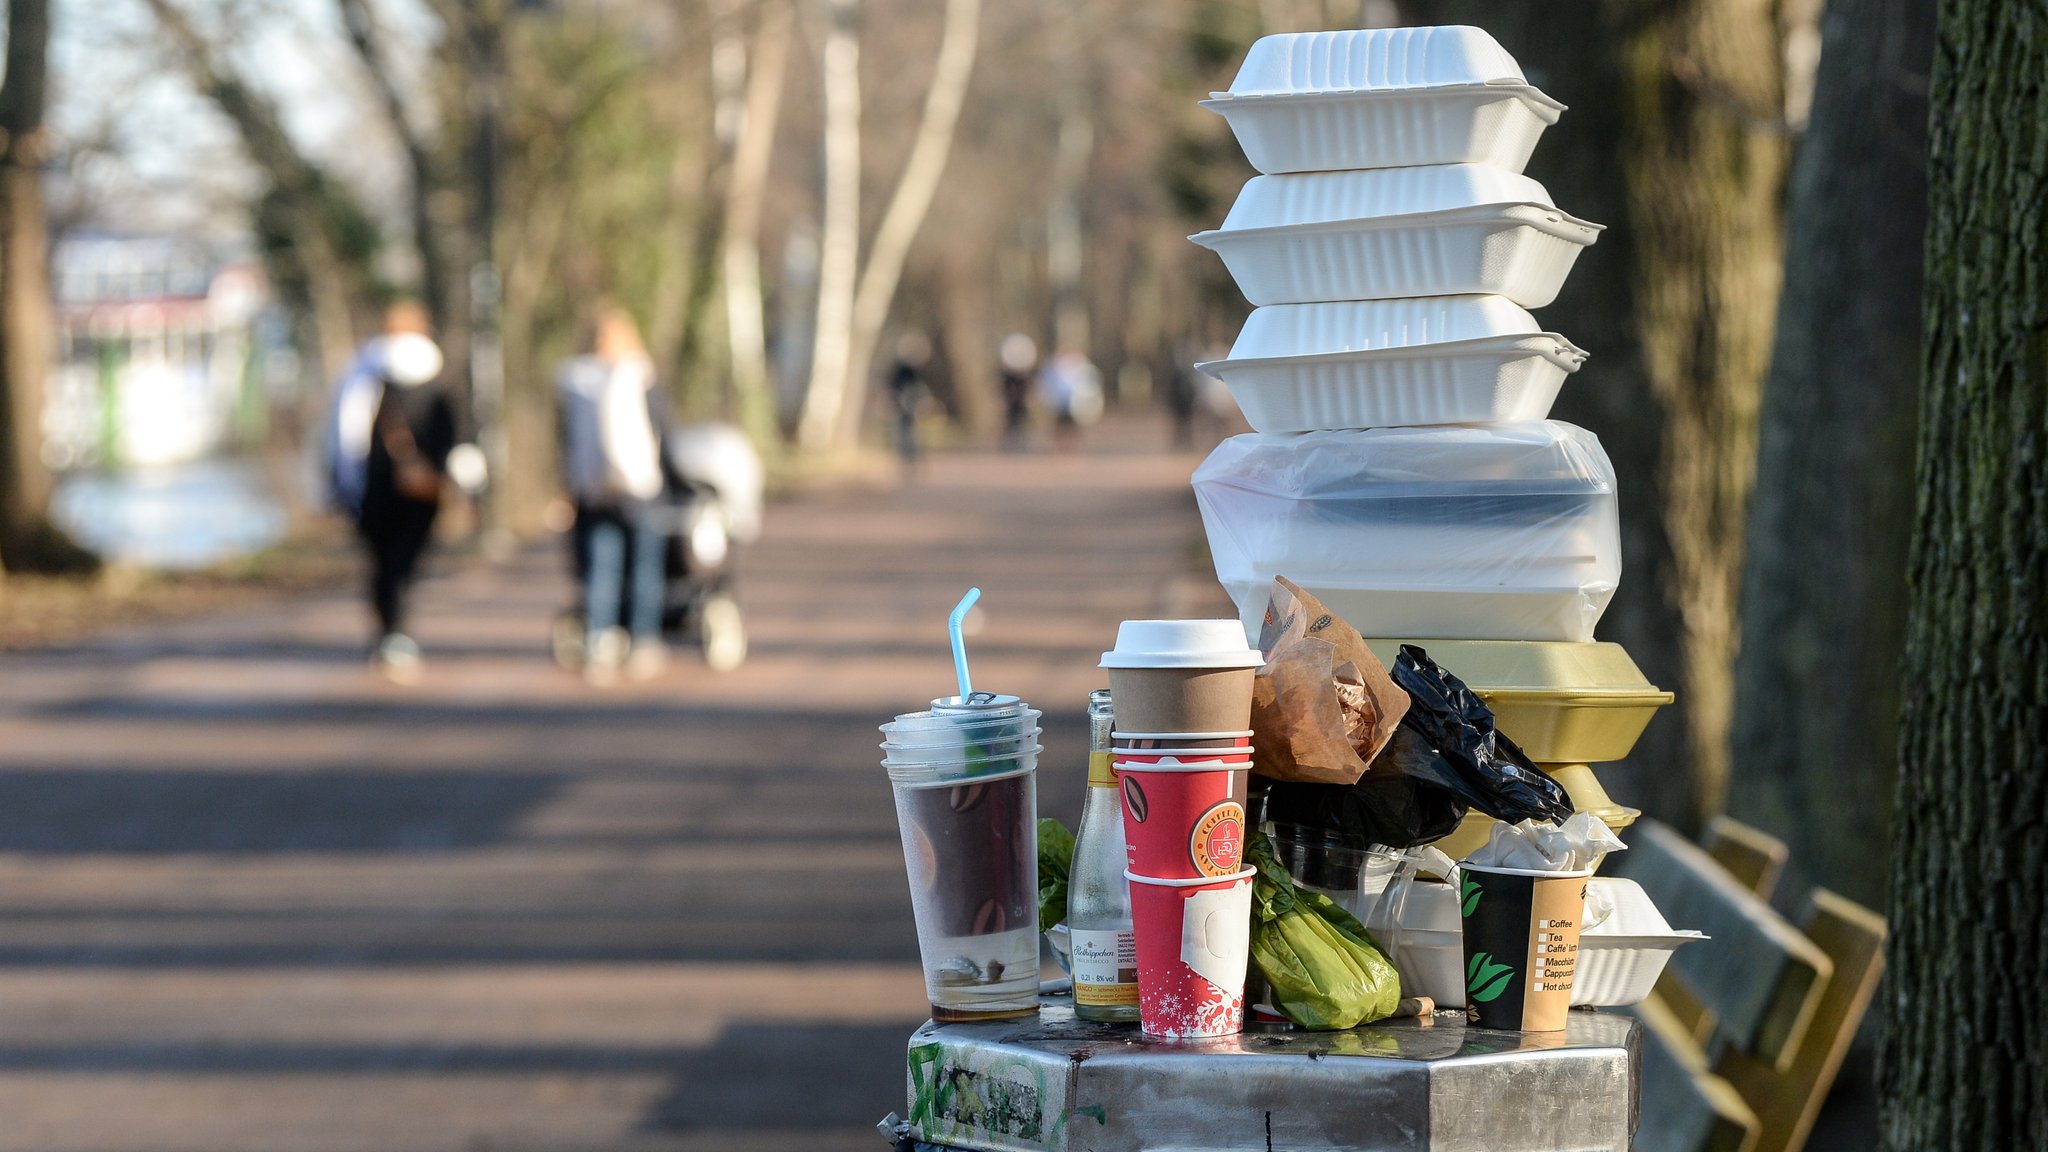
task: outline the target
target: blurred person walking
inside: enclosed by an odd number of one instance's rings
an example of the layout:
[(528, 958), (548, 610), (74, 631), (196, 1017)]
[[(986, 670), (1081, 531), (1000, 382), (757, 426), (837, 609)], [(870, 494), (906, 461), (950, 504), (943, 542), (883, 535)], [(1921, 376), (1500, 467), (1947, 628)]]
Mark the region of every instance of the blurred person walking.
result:
[(409, 595), (430, 540), (447, 480), (474, 494), (485, 480), (484, 458), (469, 436), (454, 397), (442, 378), (443, 355), (431, 336), (428, 315), (417, 302), (402, 301), (386, 310), (383, 333), (363, 345), (335, 388), (326, 435), (331, 503), (353, 519), (369, 560), (368, 596), (379, 628), (372, 659), (382, 673), (398, 683), (416, 683), (422, 672), (422, 650), (407, 630)]
[(1103, 397), (1099, 371), (1082, 350), (1064, 346), (1047, 361), (1039, 376), (1039, 391), (1055, 412), (1055, 446), (1066, 451), (1078, 450), (1081, 427), (1097, 422), (1103, 411)]
[(894, 421), (895, 441), (905, 482), (914, 477), (921, 454), (918, 433), (919, 416), (930, 393), (925, 373), (931, 352), (930, 340), (915, 330), (902, 333), (895, 346), (895, 360), (888, 383)]
[(1003, 339), (999, 346), (1000, 391), (1004, 405), (1004, 445), (1007, 450), (1018, 451), (1028, 448), (1031, 416), (1030, 405), (1033, 369), (1037, 366), (1037, 347), (1029, 337), (1021, 333), (1012, 333)]
[(663, 497), (670, 482), (663, 449), (672, 421), (664, 391), (657, 388), (653, 365), (631, 315), (612, 305), (602, 305), (594, 318), (588, 352), (564, 362), (557, 374), (564, 481), (574, 505), (573, 554), (582, 587), (585, 679), (599, 687), (615, 683), (622, 670), (633, 679), (650, 679), (666, 667), (668, 656), (662, 636), (668, 542)]

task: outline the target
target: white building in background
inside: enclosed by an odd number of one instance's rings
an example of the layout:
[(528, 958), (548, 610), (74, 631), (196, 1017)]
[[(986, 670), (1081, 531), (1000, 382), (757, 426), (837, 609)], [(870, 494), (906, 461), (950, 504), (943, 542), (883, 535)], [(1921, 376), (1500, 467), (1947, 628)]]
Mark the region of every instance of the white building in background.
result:
[(197, 239), (173, 236), (79, 233), (60, 240), (52, 255), (52, 281), (57, 324), (57, 363), (44, 400), (44, 457), (52, 469), (154, 467), (199, 460), (260, 436), (267, 414), (269, 390), (259, 349), (258, 322), (270, 301), (267, 283), (253, 260), (219, 258)]

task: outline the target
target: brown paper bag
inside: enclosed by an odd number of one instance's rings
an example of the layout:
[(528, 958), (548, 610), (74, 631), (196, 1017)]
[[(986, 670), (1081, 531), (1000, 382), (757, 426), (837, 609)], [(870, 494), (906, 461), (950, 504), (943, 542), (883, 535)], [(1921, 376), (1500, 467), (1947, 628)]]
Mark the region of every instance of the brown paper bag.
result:
[(1252, 715), (1253, 745), (1259, 773), (1274, 779), (1310, 783), (1354, 784), (1392, 736), (1410, 702), (1355, 630), (1290, 581), (1277, 576), (1259, 642), (1267, 660), (1254, 681)]

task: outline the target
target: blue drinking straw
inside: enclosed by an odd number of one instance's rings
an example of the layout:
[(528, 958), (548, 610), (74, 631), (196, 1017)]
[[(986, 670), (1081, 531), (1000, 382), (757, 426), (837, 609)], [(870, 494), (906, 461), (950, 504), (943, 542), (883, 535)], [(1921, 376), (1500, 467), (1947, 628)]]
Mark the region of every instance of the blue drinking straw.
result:
[(965, 616), (981, 595), (978, 587), (970, 587), (949, 616), (948, 627), (958, 683), (960, 701), (965, 704), (971, 695), (971, 685), (962, 629)]

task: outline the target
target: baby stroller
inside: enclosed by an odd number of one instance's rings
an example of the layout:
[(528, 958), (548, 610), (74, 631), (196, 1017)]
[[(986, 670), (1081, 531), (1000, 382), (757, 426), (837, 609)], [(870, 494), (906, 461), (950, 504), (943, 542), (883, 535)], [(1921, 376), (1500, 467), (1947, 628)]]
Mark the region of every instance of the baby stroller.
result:
[[(764, 477), (763, 463), (741, 430), (727, 424), (697, 424), (677, 426), (663, 444), (671, 482), (663, 497), (666, 553), (662, 621), (663, 637), (672, 644), (695, 644), (712, 670), (730, 671), (744, 662), (748, 645), (743, 615), (736, 594), (739, 549), (757, 540), (761, 529)], [(567, 670), (582, 667), (585, 631), (580, 595), (576, 606), (556, 617), (552, 640), (554, 659)]]

